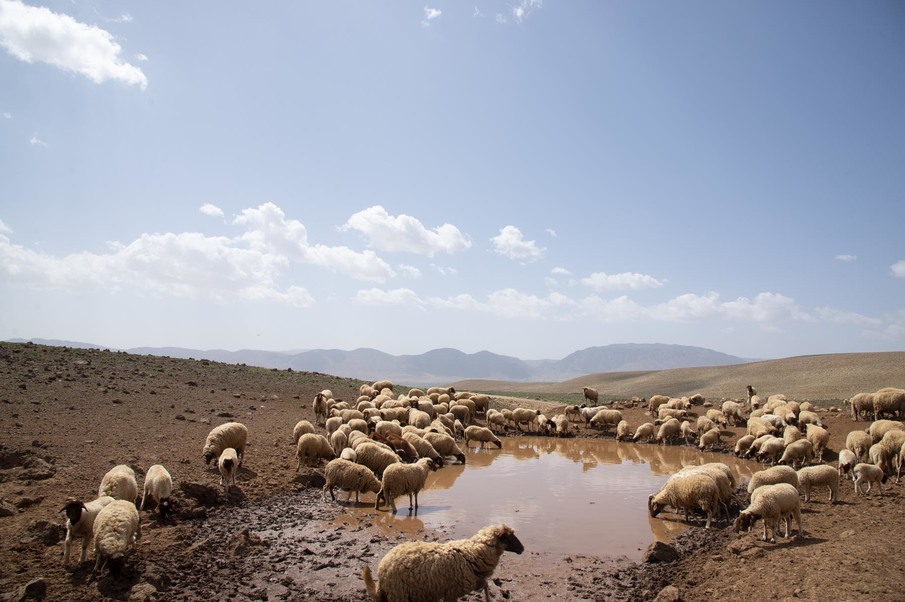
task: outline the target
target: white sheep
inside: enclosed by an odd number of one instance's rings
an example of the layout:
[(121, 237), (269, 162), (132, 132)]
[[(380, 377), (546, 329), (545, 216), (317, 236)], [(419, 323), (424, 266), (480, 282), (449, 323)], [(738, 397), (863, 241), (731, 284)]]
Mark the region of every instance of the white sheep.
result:
[(124, 500), (114, 500), (102, 508), (95, 518), (93, 527), (96, 562), (91, 576), (95, 576), (109, 562), (112, 571), (117, 572), (128, 554), (132, 551), (136, 541), (141, 535), (140, 519), (138, 511), (132, 502)]
[(448, 434), (436, 432), (428, 431), (424, 435), (424, 439), (433, 446), (437, 453), (443, 457), (452, 456), (456, 458), (461, 464), (465, 464), (466, 459), (464, 453), (457, 445), (454, 438)]
[(510, 527), (503, 525), (493, 525), (484, 528), (471, 538), (441, 543), (416, 541), (396, 545), (380, 562), (377, 570), (378, 582), (373, 581), (369, 566), (364, 566), (363, 577), (368, 593), (376, 602), (403, 602), (435, 600), (456, 601), (470, 592), (484, 589), (485, 602), (490, 602), (487, 581), (492, 575), (503, 553), (507, 551), (522, 554), (524, 547)]
[(812, 443), (806, 439), (800, 439), (791, 443), (784, 449), (778, 464), (791, 465), (794, 469), (809, 464), (814, 460), (815, 456)]
[(442, 457), (431, 444), (418, 434), (414, 432), (403, 432), (402, 438), (412, 445), (419, 457), (430, 457), (439, 467), (443, 467), (445, 462)]
[(868, 452), (869, 462), (878, 467), (886, 474), (892, 474), (891, 457), (887, 448), (880, 443), (873, 444)]
[(864, 431), (856, 430), (848, 433), (846, 437), (845, 448), (853, 452), (861, 461), (866, 460), (869, 449), (873, 442), (870, 434)]
[(138, 494), (138, 489), (134, 470), (126, 465), (122, 464), (114, 467), (104, 475), (100, 484), (98, 491), (98, 497), (109, 496), (113, 497), (114, 499), (127, 500), (134, 504)]
[(243, 424), (236, 422), (228, 422), (212, 429), (207, 436), (202, 452), (206, 464), (210, 464), (214, 459), (219, 458), (224, 449), (231, 447), (236, 450), (240, 465), (244, 458), (244, 451), (247, 443), (248, 431), (247, 427)]
[(381, 479), (386, 468), (396, 463), (402, 463), (400, 456), (387, 447), (373, 441), (369, 441), (354, 448), (357, 455), (357, 462), (369, 468)]
[(293, 442), (297, 445), (299, 439), (303, 434), (308, 433), (315, 433), (316, 431), (315, 427), (307, 420), (304, 419), (297, 422), (293, 429)]
[(633, 442), (637, 442), (643, 439), (645, 439), (649, 441), (655, 438), (657, 430), (656, 424), (648, 422), (639, 426), (636, 430), (632, 438)]
[[(754, 494), (748, 507), (740, 513), (735, 522), (734, 529), (736, 533), (743, 530), (750, 530), (751, 526), (759, 519), (763, 519), (764, 523), (763, 540), (775, 543), (775, 535), (781, 519), (785, 520), (785, 538), (790, 537), (791, 525), (790, 516), (794, 516), (798, 527), (797, 539), (803, 538), (803, 532), (801, 518), (799, 493), (796, 487), (787, 483), (760, 486)], [(768, 527), (772, 528), (773, 532), (768, 541)]]
[(621, 411), (612, 409), (599, 409), (587, 424), (592, 427), (601, 426), (605, 431), (609, 427), (616, 427), (623, 418)]
[(859, 460), (855, 453), (848, 449), (843, 449), (839, 451), (838, 458), (838, 466), (837, 470), (840, 477), (843, 475), (847, 475), (859, 461)]
[(593, 405), (597, 405), (599, 398), (599, 392), (595, 388), (589, 387), (584, 387), (582, 388), (584, 399), (589, 402)]
[(796, 426), (792, 425), (786, 425), (783, 431), (783, 439), (787, 446), (795, 441), (802, 439), (804, 436), (800, 430)]
[(812, 443), (814, 450), (814, 454), (818, 461), (822, 463), (823, 453), (830, 439), (830, 434), (825, 428), (812, 424), (806, 424), (806, 438)]
[[(879, 495), (882, 496), (882, 484), (887, 483), (887, 476), (881, 468), (872, 464), (864, 463), (858, 463), (852, 470), (852, 477), (856, 495), (869, 494), (872, 488), (872, 484), (876, 483), (879, 491)], [(862, 483), (867, 483), (867, 488), (866, 492), (861, 489)]]
[(746, 489), (750, 496), (758, 488), (765, 485), (770, 485), (780, 483), (786, 483), (798, 488), (798, 476), (796, 470), (789, 466), (776, 466), (754, 473), (751, 478)]
[(485, 443), (493, 443), (498, 448), (502, 448), (502, 442), (493, 433), (489, 428), (472, 425), (467, 427), (466, 426), (464, 433), (465, 445), (468, 446), (471, 440), (477, 441), (481, 443), (481, 448), (484, 448)]
[(712, 476), (703, 472), (690, 472), (684, 475), (677, 474), (670, 478), (657, 493), (649, 496), (648, 505), (650, 517), (656, 517), (667, 506), (684, 510), (685, 520), (689, 521), (689, 512), (700, 506), (707, 514), (705, 528), (709, 528), (714, 514), (720, 507), (720, 492), (717, 484)]
[(803, 425), (809, 424), (813, 424), (817, 426), (823, 426), (817, 413), (813, 411), (803, 410), (799, 412), (798, 419), (799, 429)]
[(785, 443), (783, 439), (778, 437), (772, 437), (762, 443), (757, 453), (757, 459), (762, 462), (770, 461), (771, 464), (775, 464), (779, 460), (785, 449)]
[(569, 434), (571, 426), (570, 420), (566, 414), (556, 414), (550, 419), (553, 427), (555, 436), (566, 436)]
[(487, 426), (492, 430), (498, 430), (505, 431), (507, 421), (504, 415), (500, 411), (490, 408), (485, 415)]
[(343, 459), (348, 461), (357, 463), (358, 457), (356, 451), (349, 447), (345, 447), (347, 448), (342, 449), (339, 455), (339, 457)]
[(237, 451), (233, 448), (226, 448), (221, 454), (218, 460), (218, 466), (221, 476), (219, 484), (228, 492), (231, 486), (235, 486), (235, 477), (238, 469), (239, 463)]
[(745, 408), (743, 404), (730, 400), (728, 400), (723, 402), (721, 409), (723, 415), (732, 426), (745, 423), (747, 419), (745, 415)]
[(852, 420), (857, 421), (861, 419), (863, 414), (865, 417), (874, 412), (873, 403), (873, 393), (858, 393), (845, 402), (845, 404), (850, 406)]
[(149, 496), (153, 499), (157, 506), (158, 512), (163, 519), (171, 508), (170, 496), (173, 488), (173, 483), (172, 476), (163, 465), (155, 464), (149, 468), (144, 478), (142, 498), (141, 504), (138, 510), (144, 510), (146, 502)]
[(332, 448), (337, 455), (341, 453), (348, 445), (348, 436), (341, 430), (337, 430), (328, 437)]
[(809, 466), (802, 468), (797, 471), (799, 484), (798, 489), (804, 496), (804, 502), (810, 501), (810, 491), (812, 487), (819, 486), (827, 486), (830, 490), (830, 503), (836, 503), (838, 496), (839, 473), (837, 469), (825, 464), (814, 466)]
[(337, 487), (355, 493), (357, 503), (359, 502), (360, 494), (368, 492), (377, 493), (381, 487), (381, 483), (368, 467), (340, 458), (329, 461), (324, 470), (325, 478), (325, 483), (322, 494), (325, 500), (328, 490), (331, 498), (335, 502), (334, 488)]
[(317, 393), (312, 403), (312, 408), (315, 415), (315, 423), (322, 422), (326, 422), (328, 410), (328, 399), (322, 390), (321, 392)]
[(880, 419), (881, 420), (876, 420), (869, 425), (866, 431), (871, 437), (872, 443), (878, 443), (888, 430), (905, 430), (905, 423), (896, 420)]
[(523, 408), (517, 408), (512, 411), (513, 420), (517, 431), (521, 433), (521, 425), (525, 424), (530, 431), (530, 426), (535, 418), (541, 413), (540, 410), (535, 410)]
[(617, 425), (616, 430), (615, 437), (617, 441), (621, 441), (630, 438), (632, 433), (629, 422), (623, 419)]
[(68, 567), (70, 560), (70, 549), (74, 538), (82, 538), (82, 544), (79, 563), (83, 563), (87, 558), (87, 551), (93, 540), (93, 525), (100, 510), (115, 499), (109, 496), (104, 496), (86, 503), (79, 500), (70, 500), (59, 512), (65, 512), (67, 517), (66, 526), (67, 532), (64, 544), (64, 567)]
[(754, 435), (744, 435), (738, 439), (734, 448), (734, 455), (739, 456), (745, 455), (748, 450), (755, 439)]
[(408, 494), (410, 503), (410, 512), (414, 506), (416, 513), (418, 506), (418, 494), (425, 484), (429, 472), (437, 470), (437, 465), (429, 458), (422, 458), (412, 464), (390, 464), (383, 473), (382, 486), (377, 495), (375, 509), (380, 510), (382, 500), (391, 506), (394, 514), (398, 511), (394, 501), (399, 496)]
[(879, 420), (881, 414), (885, 413), (900, 417), (905, 416), (905, 390), (896, 388), (884, 388), (877, 391), (873, 394), (873, 408), (875, 420)]
[(651, 415), (655, 417), (660, 406), (669, 402), (669, 397), (664, 395), (657, 394), (650, 397), (648, 404), (648, 410)]
[(719, 428), (714, 428), (700, 436), (699, 447), (702, 450), (709, 449), (713, 449), (713, 447), (720, 443), (721, 432)]
[(671, 442), (679, 436), (680, 430), (680, 423), (678, 419), (671, 418), (659, 426), (656, 437), (656, 441), (660, 444), (666, 444)]

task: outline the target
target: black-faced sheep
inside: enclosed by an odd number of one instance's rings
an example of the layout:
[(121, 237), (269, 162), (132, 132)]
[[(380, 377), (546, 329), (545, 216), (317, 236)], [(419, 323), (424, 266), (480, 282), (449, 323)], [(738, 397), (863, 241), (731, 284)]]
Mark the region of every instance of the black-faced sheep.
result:
[(245, 425), (237, 422), (228, 422), (212, 429), (207, 436), (202, 452), (206, 464), (210, 464), (213, 460), (219, 458), (224, 449), (231, 447), (236, 450), (240, 464), (244, 458), (244, 450), (246, 446), (248, 434), (248, 430)]
[(410, 511), (414, 508), (417, 512), (418, 504), (418, 494), (425, 484), (429, 471), (437, 471), (437, 465), (429, 458), (423, 458), (412, 464), (390, 464), (383, 473), (382, 486), (377, 495), (375, 509), (380, 510), (382, 500), (390, 505), (394, 513), (398, 512), (394, 501), (399, 496), (408, 494), (410, 503)]
[(395, 546), (380, 562), (377, 570), (378, 582), (373, 581), (369, 566), (364, 566), (363, 577), (366, 588), (372, 599), (378, 602), (403, 602), (443, 600), (450, 601), (457, 600), (471, 592), (483, 589), (485, 593), (485, 601), (489, 602), (487, 582), (496, 568), (503, 553), (507, 551), (522, 554), (524, 547), (510, 527), (503, 525), (493, 525), (484, 528), (471, 538), (442, 543), (426, 542), (408, 542)]
[(79, 563), (83, 563), (87, 558), (87, 551), (93, 540), (93, 527), (95, 519), (102, 508), (115, 500), (109, 496), (104, 496), (87, 503), (77, 500), (68, 501), (61, 511), (66, 513), (67, 519), (66, 524), (67, 532), (64, 544), (64, 567), (69, 566), (71, 544), (75, 538), (82, 538), (82, 544)]
[(94, 521), (95, 565), (92, 573), (94, 577), (108, 563), (113, 571), (118, 573), (122, 563), (132, 550), (136, 541), (141, 536), (140, 521), (138, 511), (132, 502), (124, 500), (114, 500), (102, 508), (98, 513)]
[(147, 501), (149, 497), (153, 499), (157, 506), (158, 512), (163, 519), (171, 508), (170, 496), (173, 488), (173, 482), (172, 477), (165, 467), (159, 464), (155, 464), (150, 467), (147, 472), (144, 479), (142, 498), (141, 504), (138, 510), (144, 510)]
[(484, 448), (485, 443), (493, 443), (498, 448), (502, 448), (502, 442), (493, 433), (489, 428), (472, 425), (465, 428), (465, 445), (468, 446), (470, 441), (474, 440), (481, 443), (481, 448)]
[(138, 493), (138, 489), (134, 470), (126, 465), (122, 464), (114, 467), (104, 475), (98, 490), (98, 497), (109, 496), (113, 497), (114, 499), (127, 500), (134, 504)]
[[(745, 530), (749, 530), (758, 519), (764, 519), (763, 541), (775, 542), (775, 536), (780, 519), (785, 519), (785, 538), (790, 537), (791, 525), (790, 516), (795, 516), (798, 528), (797, 539), (803, 538), (803, 533), (801, 519), (799, 493), (797, 488), (787, 483), (760, 486), (752, 496), (750, 505), (740, 513), (735, 522), (734, 529), (736, 533)], [(768, 527), (772, 528), (773, 532), (768, 541)]]
[(377, 493), (381, 487), (381, 483), (368, 467), (344, 459), (338, 458), (330, 461), (325, 468), (325, 484), (323, 488), (323, 497), (326, 498), (326, 494), (329, 490), (331, 499), (335, 501), (334, 487), (338, 487), (345, 490), (355, 492), (356, 503), (360, 501), (360, 493), (368, 492)]

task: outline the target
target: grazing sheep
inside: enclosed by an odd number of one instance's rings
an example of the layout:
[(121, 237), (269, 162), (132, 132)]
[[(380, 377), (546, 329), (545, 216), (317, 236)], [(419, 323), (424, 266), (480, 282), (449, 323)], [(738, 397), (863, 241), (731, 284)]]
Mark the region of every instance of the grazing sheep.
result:
[[(764, 519), (764, 528), (762, 540), (775, 544), (775, 535), (781, 519), (785, 519), (785, 538), (790, 537), (791, 525), (790, 516), (794, 516), (798, 527), (797, 539), (803, 538), (803, 532), (801, 518), (799, 493), (797, 488), (787, 483), (760, 486), (752, 497), (751, 503), (745, 510), (741, 511), (733, 526), (736, 533), (745, 530), (749, 530), (758, 519)], [(768, 541), (768, 527), (772, 528), (772, 534)]]
[(303, 434), (308, 433), (315, 433), (316, 431), (315, 427), (308, 420), (304, 420), (304, 419), (297, 422), (293, 429), (293, 436), (294, 444), (298, 445), (297, 444), (299, 439)]
[(800, 439), (791, 443), (785, 448), (779, 461), (779, 464), (786, 465), (791, 465), (795, 468), (809, 464), (814, 460), (815, 455), (812, 443), (806, 439)]
[(723, 402), (721, 409), (723, 415), (726, 419), (733, 427), (741, 423), (745, 423), (747, 419), (745, 415), (745, 409), (743, 405), (734, 401), (728, 400)]
[(400, 435), (392, 433), (382, 436), (374, 432), (371, 437), (375, 441), (385, 444), (401, 458), (403, 462), (410, 463), (416, 461), (420, 456), (415, 447)]
[(368, 467), (340, 458), (329, 461), (325, 468), (325, 484), (323, 488), (323, 496), (326, 500), (326, 494), (329, 490), (331, 499), (335, 501), (334, 487), (338, 487), (345, 490), (355, 492), (356, 504), (360, 498), (360, 493), (372, 492), (377, 493), (381, 487), (381, 483)]
[(465, 444), (467, 447), (471, 440), (479, 441), (483, 450), (485, 443), (493, 443), (499, 448), (503, 447), (501, 441), (488, 428), (472, 425), (465, 428)]
[(746, 434), (750, 434), (757, 438), (767, 434), (772, 434), (776, 432), (776, 428), (762, 416), (760, 417), (752, 417), (748, 419), (746, 426)]
[(312, 403), (312, 408), (315, 415), (315, 423), (322, 422), (326, 423), (328, 408), (328, 399), (322, 390), (321, 392), (317, 393)]
[(137, 497), (138, 489), (134, 470), (126, 465), (122, 464), (116, 466), (106, 473), (102, 479), (98, 491), (98, 497), (110, 496), (115, 499), (126, 500), (134, 503)]
[(709, 528), (714, 514), (720, 507), (720, 493), (717, 483), (711, 475), (701, 472), (691, 472), (683, 475), (673, 475), (656, 494), (649, 496), (648, 505), (650, 517), (656, 517), (667, 506), (684, 510), (685, 520), (689, 521), (689, 513), (699, 506), (707, 513), (705, 528)]
[(734, 448), (734, 454), (739, 457), (745, 454), (748, 450), (755, 439), (754, 435), (744, 435), (738, 439)]
[(297, 445), (296, 457), (298, 462), (296, 471), (297, 473), (303, 463), (307, 466), (313, 463), (315, 464), (322, 460), (331, 460), (335, 458), (336, 454), (329, 440), (324, 436), (317, 433), (305, 433), (299, 439)]
[(711, 430), (719, 425), (709, 418), (705, 416), (699, 416), (696, 422), (696, 428), (695, 430), (699, 433), (705, 433), (710, 430)]
[(850, 406), (851, 415), (853, 421), (857, 421), (861, 419), (863, 414), (865, 418), (874, 411), (873, 400), (873, 394), (869, 393), (859, 393), (844, 402), (845, 404)]
[(854, 466), (859, 462), (859, 460), (855, 453), (848, 449), (843, 449), (839, 451), (838, 458), (838, 466), (837, 470), (840, 477), (849, 474)]
[(348, 437), (342, 430), (337, 430), (328, 437), (332, 448), (337, 455), (341, 453), (348, 445)]
[(719, 428), (714, 428), (701, 435), (699, 445), (700, 450), (711, 449), (720, 442), (720, 438), (721, 432)]
[(698, 393), (690, 396), (688, 400), (691, 405), (698, 406), (702, 406), (707, 401), (702, 394)]
[(338, 430), (341, 425), (344, 424), (341, 417), (331, 417), (326, 420), (325, 425), (325, 430), (328, 437)]
[(425, 433), (423, 438), (434, 447), (434, 448), (442, 457), (451, 456), (455, 457), (463, 465), (466, 460), (464, 452), (458, 446), (453, 437), (443, 433), (429, 431)]
[[(866, 463), (858, 463), (852, 470), (852, 478), (854, 485), (856, 495), (869, 494), (873, 483), (876, 483), (879, 491), (879, 495), (882, 496), (882, 484), (886, 483), (888, 479), (886, 474), (880, 467)], [(863, 482), (868, 484), (866, 492), (861, 489)]]
[(879, 420), (881, 414), (889, 414), (895, 417), (901, 417), (905, 416), (905, 389), (891, 388), (884, 388), (877, 391), (873, 394), (873, 403), (874, 419)]
[(474, 405), (474, 410), (476, 415), (482, 415), (486, 416), (490, 403), (490, 396), (483, 394), (475, 394), (470, 398)]
[(145, 476), (143, 487), (142, 499), (139, 510), (144, 510), (146, 502), (149, 496), (155, 501), (158, 511), (162, 518), (165, 518), (171, 507), (170, 497), (173, 487), (173, 482), (172, 477), (165, 467), (159, 464), (155, 464), (150, 467)]
[(891, 430), (884, 434), (884, 435), (879, 442), (887, 451), (889, 457), (894, 464), (898, 466), (900, 459), (899, 457), (902, 446), (905, 442), (905, 431)]
[(883, 419), (879, 419), (871, 423), (866, 431), (870, 435), (872, 444), (880, 441), (888, 430), (905, 430), (905, 424), (899, 421)]
[(873, 442), (872, 443), (871, 435), (866, 432), (857, 430), (847, 433), (845, 447), (851, 451), (861, 460), (866, 460), (869, 449)]
[(227, 491), (230, 487), (235, 485), (235, 476), (239, 465), (238, 456), (236, 450), (232, 448), (227, 448), (221, 454), (218, 461), (218, 466), (221, 476), (219, 484)]
[(880, 443), (873, 444), (868, 452), (868, 458), (870, 463), (880, 468), (886, 474), (891, 474), (892, 472), (891, 455), (885, 446)]
[(658, 410), (658, 415), (657, 413), (658, 420), (663, 421), (670, 418), (674, 418), (682, 420), (688, 418), (688, 411), (684, 409), (665, 407), (661, 406)]
[(680, 434), (680, 421), (674, 418), (671, 418), (662, 424), (657, 432), (656, 441), (660, 444), (666, 444), (672, 442)]
[(802, 468), (797, 471), (799, 483), (798, 490), (804, 495), (804, 502), (810, 501), (810, 491), (812, 487), (821, 486), (827, 486), (830, 490), (830, 503), (836, 503), (838, 495), (839, 474), (837, 469), (829, 465), (823, 464), (815, 466), (810, 466)]
[(437, 465), (429, 458), (423, 458), (412, 464), (390, 464), (383, 473), (382, 486), (377, 495), (375, 506), (376, 511), (380, 509), (382, 500), (391, 506), (394, 514), (397, 512), (395, 498), (408, 493), (410, 504), (410, 511), (414, 508), (417, 512), (418, 504), (418, 494), (424, 486), (429, 472), (437, 470)]
[(705, 412), (705, 416), (714, 422), (717, 426), (724, 427), (728, 427), (728, 422), (722, 411), (714, 408), (710, 408)]
[(444, 461), (442, 456), (435, 450), (433, 446), (418, 434), (413, 432), (403, 432), (402, 436), (416, 451), (419, 457), (430, 457), (440, 467), (444, 467)]
[(403, 463), (399, 455), (373, 441), (356, 446), (355, 450), (357, 454), (357, 462), (369, 468), (376, 474), (378, 478), (382, 478), (383, 473), (388, 466), (398, 463)]
[(510, 527), (501, 524), (485, 527), (469, 539), (456, 540), (441, 544), (433, 542), (408, 542), (395, 546), (380, 562), (377, 570), (378, 582), (373, 581), (369, 566), (364, 566), (363, 577), (369, 595), (377, 602), (405, 602), (435, 600), (456, 601), (470, 592), (484, 589), (485, 602), (490, 602), (487, 580), (491, 577), (503, 553), (507, 551), (522, 554), (524, 547)]
[(534, 410), (523, 408), (517, 408), (512, 411), (513, 420), (517, 431), (521, 432), (520, 425), (524, 423), (530, 431), (530, 426), (535, 418), (541, 413), (540, 410)]
[(788, 425), (784, 428), (783, 435), (783, 439), (787, 446), (795, 441), (802, 439), (804, 435), (802, 433), (796, 426), (792, 425)]
[(823, 453), (830, 439), (830, 434), (825, 428), (812, 424), (806, 424), (806, 438), (812, 443), (814, 450), (814, 454), (819, 463), (823, 461)]
[(747, 489), (749, 496), (758, 488), (765, 485), (770, 485), (780, 483), (786, 483), (798, 488), (798, 475), (796, 470), (788, 466), (779, 465), (781, 466), (775, 466), (753, 474), (748, 484)]
[(504, 415), (500, 411), (490, 408), (487, 412), (485, 417), (487, 426), (492, 430), (505, 432), (507, 420)]
[(669, 402), (669, 397), (662, 395), (654, 395), (650, 397), (648, 404), (648, 411), (652, 416), (656, 415), (659, 407), (660, 406)]
[(100, 510), (115, 499), (109, 496), (104, 496), (87, 503), (77, 500), (68, 501), (59, 512), (65, 512), (67, 517), (66, 526), (67, 532), (64, 544), (64, 567), (68, 567), (70, 560), (70, 549), (74, 538), (82, 538), (82, 544), (79, 563), (83, 563), (87, 558), (87, 551), (93, 540), (93, 525)]
[(595, 414), (588, 423), (590, 427), (601, 426), (605, 431), (609, 427), (616, 427), (623, 418), (622, 411), (610, 409), (602, 409), (595, 413)]
[(772, 437), (762, 443), (756, 455), (759, 462), (769, 462), (774, 465), (779, 460), (785, 449), (785, 443), (783, 439), (778, 437)]
[(655, 438), (657, 430), (657, 427), (653, 423), (649, 422), (641, 425), (637, 428), (632, 438), (633, 442), (637, 442), (644, 439), (649, 441)]
[(210, 464), (215, 458), (219, 458), (224, 449), (231, 447), (236, 450), (240, 464), (244, 458), (244, 450), (246, 446), (248, 434), (248, 430), (245, 425), (237, 422), (228, 422), (212, 429), (207, 436), (202, 452), (206, 464)]
[(822, 427), (823, 425), (817, 413), (812, 411), (800, 411), (798, 417), (799, 429), (802, 425), (811, 424)]
[(617, 441), (621, 441), (627, 439), (631, 437), (631, 431), (630, 426), (627, 420), (622, 420), (617, 424), (615, 437)]
[(691, 423), (683, 420), (680, 424), (680, 436), (682, 437), (686, 444), (693, 443), (698, 436), (698, 432), (692, 427)]
[(114, 500), (100, 509), (94, 521), (94, 537), (96, 562), (92, 574), (93, 578), (109, 562), (112, 571), (118, 572), (127, 555), (132, 551), (136, 541), (141, 536), (140, 519), (138, 511), (133, 503), (125, 500)]
[(587, 387), (582, 388), (584, 399), (589, 402), (593, 405), (597, 405), (599, 398), (599, 393), (595, 388)]
[(554, 430), (554, 435), (559, 437), (569, 435), (571, 424), (566, 414), (558, 414), (552, 417), (550, 421)]
[(349, 447), (346, 447), (340, 452), (339, 457), (343, 459), (348, 461), (357, 463), (358, 457), (356, 451)]

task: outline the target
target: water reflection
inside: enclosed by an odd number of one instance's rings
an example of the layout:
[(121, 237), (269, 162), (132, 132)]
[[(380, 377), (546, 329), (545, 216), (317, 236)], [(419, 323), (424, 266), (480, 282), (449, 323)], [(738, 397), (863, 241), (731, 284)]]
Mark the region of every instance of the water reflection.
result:
[[(347, 512), (337, 518), (337, 523), (373, 526), (386, 533), (403, 532), (416, 535), (427, 529), (441, 529), (453, 538), (470, 536), (481, 527), (494, 522), (506, 522), (512, 526), (528, 549), (565, 554), (624, 555), (637, 561), (653, 539), (670, 540), (684, 527), (682, 522), (649, 518), (647, 511), (647, 497), (661, 487), (666, 478), (686, 466), (721, 460), (731, 467), (738, 481), (750, 478), (760, 465), (721, 454), (700, 452), (693, 447), (640, 444), (604, 439), (515, 437), (502, 439), (503, 449), (465, 449), (467, 464), (448, 466), (429, 475), (426, 487), (419, 496), (420, 511), (411, 517), (402, 506), (398, 515), (375, 511), (372, 504), (346, 507)], [(363, 500), (373, 500), (373, 494), (368, 494)]]

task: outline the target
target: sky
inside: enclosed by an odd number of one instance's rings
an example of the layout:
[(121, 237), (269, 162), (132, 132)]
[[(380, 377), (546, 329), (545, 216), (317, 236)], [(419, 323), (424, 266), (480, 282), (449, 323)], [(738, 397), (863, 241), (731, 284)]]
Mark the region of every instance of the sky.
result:
[(0, 0), (0, 338), (43, 338), (85, 342), (121, 349), (168, 346), (229, 350), (376, 349), (400, 356), (446, 347), (533, 359), (559, 359), (579, 349), (617, 343), (659, 343), (700, 346), (747, 358), (779, 358), (810, 354), (905, 350), (905, 4), (896, 1), (624, 2), (598, 0), (366, 1), (343, 0), (266, 3)]

